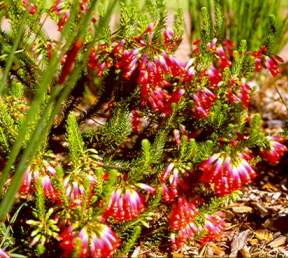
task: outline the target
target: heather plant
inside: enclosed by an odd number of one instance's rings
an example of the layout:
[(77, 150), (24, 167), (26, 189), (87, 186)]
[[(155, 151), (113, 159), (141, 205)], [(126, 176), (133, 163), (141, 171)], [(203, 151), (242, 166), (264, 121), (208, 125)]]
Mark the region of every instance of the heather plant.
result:
[[(214, 37), (211, 21), (204, 11), (201, 38), (194, 45), (191, 59), (185, 63), (173, 56), (181, 41), (183, 32), (183, 19), (181, 9), (175, 14), (173, 29), (166, 25), (167, 13), (164, 0), (130, 1), (120, 1), (120, 19), (118, 27), (112, 33), (108, 21), (115, 3), (110, 1), (56, 1), (51, 5), (29, 1), (6, 1), (2, 13), (11, 24), (10, 30), (1, 32), (1, 97), (0, 102), (1, 198), (0, 211), (3, 227), (11, 224), (6, 216), (25, 203), (25, 207), (19, 211), (25, 224), (13, 234), (24, 241), (12, 243), (0, 250), (0, 257), (9, 257), (15, 246), (22, 255), (49, 257), (94, 257), (127, 256), (141, 243), (148, 246), (152, 243), (160, 248), (164, 246), (167, 253), (177, 251), (192, 242), (203, 245), (220, 237), (225, 228), (225, 216), (222, 210), (224, 205), (235, 200), (240, 193), (257, 175), (257, 163), (262, 160), (273, 165), (278, 164), (287, 150), (285, 135), (266, 135), (262, 129), (260, 115), (252, 113), (250, 99), (256, 86), (257, 75), (266, 69), (275, 77), (280, 73), (279, 64), (282, 59), (269, 50), (269, 44), (257, 50), (248, 52), (246, 40), (242, 40), (238, 46), (231, 41)], [(62, 36), (58, 42), (52, 42), (42, 30), (43, 15), (54, 19)], [(16, 201), (12, 210), (15, 194)]]

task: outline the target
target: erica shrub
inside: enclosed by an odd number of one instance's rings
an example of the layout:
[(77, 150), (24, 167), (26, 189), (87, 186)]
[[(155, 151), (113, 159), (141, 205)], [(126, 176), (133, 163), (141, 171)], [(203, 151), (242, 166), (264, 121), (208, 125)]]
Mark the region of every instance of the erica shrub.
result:
[[(251, 110), (251, 97), (256, 89), (258, 74), (267, 71), (276, 77), (280, 72), (279, 65), (281, 58), (270, 53), (265, 46), (258, 50), (248, 51), (244, 39), (239, 45), (229, 40), (219, 40), (207, 32), (209, 21), (203, 18), (207, 25), (203, 30), (202, 38), (194, 43), (192, 55), (187, 63), (180, 60), (174, 55), (181, 41), (183, 28), (181, 11), (176, 15), (173, 29), (166, 25), (166, 9), (163, 1), (148, 1), (144, 6), (130, 5), (124, 1), (120, 4), (121, 14), (119, 26), (112, 34), (102, 13), (87, 0), (74, 5), (68, 1), (56, 1), (49, 10), (58, 24), (58, 30), (63, 33), (60, 42), (53, 44), (42, 35), (38, 57), (42, 72), (49, 68), (54, 69), (37, 114), (38, 119), (29, 125), (26, 137), (22, 147), (28, 149), (34, 136), (42, 139), (28, 161), (22, 174), (18, 194), (19, 203), (30, 199), (34, 215), (25, 220), (32, 230), (26, 233), (28, 243), (23, 250), (31, 253), (34, 245), (38, 255), (49, 255), (49, 246), (54, 245), (60, 257), (110, 257), (114, 255), (128, 255), (133, 248), (149, 240), (142, 231), (150, 231), (149, 238), (157, 237), (159, 245), (164, 241), (170, 242), (166, 252), (175, 251), (192, 242), (203, 245), (220, 237), (225, 228), (225, 215), (221, 210), (225, 202), (232, 201), (239, 192), (257, 176), (257, 163), (262, 159), (272, 165), (278, 164), (287, 151), (285, 136), (267, 136), (261, 127), (261, 118)], [(12, 129), (19, 133), (23, 132), (22, 123), (33, 105), (26, 95), (30, 88), (17, 77), (11, 75), (12, 82), (28, 90), (21, 92), (24, 108), (24, 117), (19, 124), (16, 118), (1, 113), (1, 125), (11, 125), (3, 129), (10, 139), (2, 139), (1, 148), (5, 161), (13, 143), (17, 145), (17, 137), (11, 133)], [(14, 10), (26, 9), (33, 20), (41, 10), (25, 0), (22, 7), (14, 6)], [(1, 105), (7, 109), (11, 108), (11, 95), (16, 93), (9, 89), (1, 98)], [(36, 73), (33, 85), (37, 91), (41, 71), (32, 70)], [(74, 29), (78, 35), (70, 39), (67, 33)], [(23, 63), (31, 55), (31, 49), (26, 48), (27, 56), (23, 56)], [(87, 34), (80, 30), (82, 24), (86, 24)], [(66, 48), (60, 45), (70, 41)], [(99, 36), (100, 26), (104, 28)], [(39, 131), (46, 137), (41, 138)], [(49, 119), (44, 124), (46, 115)]]

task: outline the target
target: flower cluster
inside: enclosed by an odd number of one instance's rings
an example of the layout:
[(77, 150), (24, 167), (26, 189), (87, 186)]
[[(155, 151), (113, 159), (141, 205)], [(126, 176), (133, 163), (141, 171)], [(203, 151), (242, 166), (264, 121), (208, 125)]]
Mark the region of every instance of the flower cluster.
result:
[(210, 110), (217, 98), (217, 96), (207, 88), (203, 88), (203, 89), (198, 90), (196, 94), (193, 96), (194, 100), (194, 112), (195, 116), (199, 119), (207, 118), (209, 116), (209, 112)]
[(96, 187), (97, 181), (95, 177), (95, 176), (85, 174), (85, 176), (80, 176), (82, 175), (76, 176), (70, 175), (65, 178), (63, 184), (64, 182), (65, 193), (69, 199), (69, 203), (71, 208), (75, 208), (80, 207), (87, 198), (89, 199), (93, 196), (94, 192), (94, 188)]
[(223, 229), (224, 231), (225, 226), (225, 222), (223, 218), (220, 216), (224, 214), (216, 214), (212, 215), (206, 215), (205, 218), (205, 222), (200, 234), (203, 237), (200, 239), (200, 243), (203, 245), (207, 243), (208, 242), (213, 241), (221, 236)]
[(30, 1), (28, 0), (22, 0), (22, 3), (23, 5), (30, 14), (33, 15), (37, 12), (37, 7), (34, 3), (30, 3)]
[(170, 202), (174, 200), (178, 195), (178, 189), (177, 189), (179, 182), (179, 171), (178, 169), (174, 167), (174, 163), (170, 163), (165, 170), (160, 176), (160, 178), (162, 190), (163, 201), (166, 202)]
[(40, 179), (40, 184), (41, 184), (43, 188), (44, 194), (48, 199), (55, 201), (58, 199), (56, 190), (52, 183), (52, 178), (56, 176), (56, 171), (54, 167), (48, 162), (46, 160), (42, 160), (40, 165), (36, 164), (36, 163), (33, 165), (27, 168), (24, 174), (24, 176), (22, 184), (19, 191), (22, 195), (23, 194), (33, 193), (38, 182)]
[(172, 205), (172, 209), (169, 218), (169, 225), (172, 231), (178, 231), (171, 233), (170, 237), (172, 244), (172, 248), (175, 250), (179, 248), (186, 242), (189, 240), (193, 240), (195, 235), (198, 231), (198, 229), (194, 222), (195, 218), (199, 212), (193, 202), (189, 201), (184, 197), (179, 197), (177, 201)]
[(79, 253), (79, 258), (96, 257), (102, 258), (111, 257), (116, 250), (119, 245), (119, 239), (116, 234), (112, 231), (110, 227), (104, 224), (98, 224), (88, 227), (84, 227), (80, 229), (74, 227), (70, 225), (63, 230), (59, 236), (60, 241), (60, 245), (63, 251), (63, 257), (72, 257), (73, 251), (76, 249)]
[(217, 45), (217, 40), (215, 37), (211, 42), (207, 44), (207, 50), (215, 55), (218, 60), (218, 66), (221, 71), (222, 71), (227, 67), (231, 66), (233, 57), (233, 49), (234, 45), (233, 42), (229, 41), (225, 41), (224, 40), (223, 45)]
[(203, 173), (200, 179), (203, 183), (209, 183), (214, 185), (216, 193), (221, 196), (230, 193), (235, 190), (241, 189), (243, 185), (250, 183), (252, 179), (257, 175), (250, 165), (247, 160), (244, 159), (242, 154), (240, 152), (233, 157), (231, 157), (228, 153), (222, 152), (214, 154), (206, 160), (202, 162), (199, 166), (199, 168)]
[(266, 138), (268, 140), (270, 144), (270, 148), (268, 149), (262, 149), (260, 153), (261, 157), (266, 161), (273, 165), (279, 163), (280, 160), (284, 154), (284, 153), (288, 151), (288, 149), (285, 145), (281, 143), (282, 141), (283, 143), (284, 139), (283, 137), (275, 136), (270, 136)]
[[(127, 81), (131, 79), (135, 79), (140, 89), (140, 101), (142, 106), (149, 105), (153, 111), (161, 112), (165, 116), (172, 114), (172, 104), (179, 102), (185, 91), (183, 87), (176, 86), (171, 82), (172, 78), (183, 83), (191, 82), (193, 78), (193, 69), (187, 68), (185, 63), (180, 62), (165, 51), (154, 47), (160, 44), (153, 44), (153, 36), (155, 27), (151, 23), (142, 35), (134, 38), (133, 47), (128, 47), (131, 45), (122, 40), (116, 43), (110, 48), (106, 45), (101, 45), (91, 50), (88, 67), (99, 76), (104, 76), (112, 66), (117, 70), (121, 71), (122, 78)], [(171, 41), (175, 42), (173, 38), (174, 33), (171, 30), (163, 31), (164, 45)]]
[(177, 201), (172, 205), (172, 209), (170, 214), (169, 217), (169, 225), (171, 229), (176, 231), (181, 229), (191, 222), (194, 221), (195, 217), (199, 212), (193, 202), (189, 201), (184, 197), (179, 197)]
[(251, 80), (251, 82), (247, 82), (244, 80), (243, 79), (240, 83), (235, 81), (232, 81), (227, 93), (228, 102), (232, 104), (237, 103), (241, 103), (242, 107), (244, 108), (248, 108), (250, 103), (250, 95), (254, 86), (254, 84)]
[(276, 76), (280, 74), (280, 71), (279, 64), (283, 62), (283, 59), (280, 57), (276, 55), (272, 56), (271, 57), (266, 55), (267, 51), (267, 47), (263, 47), (257, 51), (253, 52), (253, 56), (255, 60), (255, 69), (256, 71), (260, 71), (262, 68), (262, 67), (266, 67), (270, 72), (273, 75), (271, 76)]
[[(145, 208), (144, 200), (140, 193), (131, 187), (126, 187), (125, 189), (119, 188), (112, 192), (111, 198), (105, 213), (104, 217), (108, 218), (109, 217), (113, 217), (115, 221), (123, 222), (124, 221), (128, 221), (134, 219), (139, 216), (139, 215)], [(142, 183), (137, 186), (151, 193), (155, 193), (155, 189), (145, 184)]]
[[(211, 215), (205, 214), (205, 219), (203, 225), (199, 225), (199, 222), (196, 222), (197, 217), (199, 214), (199, 210), (195, 205), (193, 200), (189, 201), (184, 197), (179, 197), (177, 201), (172, 205), (172, 209), (169, 216), (169, 228), (173, 231), (170, 235), (173, 250), (176, 250), (182, 247), (188, 241), (194, 240), (198, 238), (201, 245), (203, 245), (210, 241), (213, 241), (218, 238), (221, 234), (225, 227), (225, 223), (223, 218), (223, 214), (219, 212), (215, 214)], [(200, 199), (200, 203), (204, 202)]]

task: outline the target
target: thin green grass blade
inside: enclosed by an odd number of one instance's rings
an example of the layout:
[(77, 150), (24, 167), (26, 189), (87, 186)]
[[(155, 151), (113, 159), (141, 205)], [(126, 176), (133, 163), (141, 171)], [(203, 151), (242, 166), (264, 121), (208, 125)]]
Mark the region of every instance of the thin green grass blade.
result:
[(2, 80), (0, 80), (0, 96), (1, 96), (6, 86), (8, 77), (9, 76), (9, 72), (11, 68), (13, 62), (14, 56), (15, 58), (15, 53), (17, 49), (24, 32), (25, 24), (26, 23), (21, 23), (18, 34), (14, 43), (11, 51), (9, 54), (5, 68), (4, 74)]

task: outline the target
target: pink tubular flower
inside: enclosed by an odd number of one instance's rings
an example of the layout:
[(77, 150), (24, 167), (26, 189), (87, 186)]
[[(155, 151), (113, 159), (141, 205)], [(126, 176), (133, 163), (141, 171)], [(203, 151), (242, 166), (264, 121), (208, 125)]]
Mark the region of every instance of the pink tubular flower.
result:
[(266, 161), (273, 165), (277, 164), (285, 153), (286, 151), (287, 153), (288, 149), (285, 145), (281, 143), (284, 139), (281, 137), (277, 136), (273, 136), (269, 137), (268, 135), (267, 139), (269, 140), (270, 144), (270, 148), (268, 149), (262, 149), (260, 153), (261, 157)]
[(65, 228), (59, 237), (61, 242), (60, 243), (61, 248), (64, 252), (62, 257), (72, 257), (73, 251), (77, 248), (79, 248), (79, 258), (96, 257), (98, 258), (111, 257), (116, 250), (119, 245), (119, 240), (115, 233), (111, 229), (110, 227), (105, 224), (98, 224), (82, 228), (79, 232), (71, 226)]
[(198, 92), (193, 96), (194, 100), (194, 106), (193, 110), (196, 117), (200, 119), (207, 118), (209, 115), (210, 110), (212, 107), (217, 98), (217, 97), (213, 92), (206, 88), (205, 88), (198, 90)]
[[(72, 208), (76, 208), (81, 206), (85, 198), (90, 199), (90, 198), (93, 194), (93, 192), (97, 182), (95, 177), (90, 175), (85, 175), (85, 178), (81, 177), (82, 176), (76, 177), (74, 181), (71, 176), (69, 176), (64, 179), (64, 186), (66, 195), (68, 198), (70, 202), (70, 207)], [(84, 185), (88, 187), (88, 189), (85, 189)], [(87, 195), (89, 191), (90, 196), (87, 196)]]
[(10, 258), (10, 257), (4, 250), (0, 248), (0, 258)]
[(133, 111), (132, 109), (131, 116), (131, 123), (133, 132), (138, 133), (140, 132), (142, 127), (141, 122), (141, 118), (139, 112), (139, 111), (134, 109)]
[(260, 50), (253, 52), (252, 56), (253, 54), (255, 61), (255, 68), (256, 72), (257, 72), (261, 71), (262, 67), (262, 61), (263, 51), (261, 48)]
[(50, 177), (47, 175), (46, 175), (41, 178), (40, 178), (42, 186), (44, 191), (44, 195), (50, 199), (54, 201), (58, 200), (57, 199), (57, 196), (56, 191), (52, 184)]
[(195, 218), (199, 213), (199, 212), (195, 205), (193, 201), (189, 201), (184, 197), (179, 197), (177, 201), (173, 204), (171, 212), (169, 216), (169, 226), (171, 230), (176, 232), (171, 233), (170, 237), (172, 244), (173, 251), (179, 248), (188, 241), (193, 240), (194, 236), (198, 231), (197, 227), (194, 223)]
[(139, 215), (144, 209), (145, 208), (143, 199), (142, 198), (137, 191), (131, 188), (126, 188), (125, 190), (120, 188), (117, 189), (117, 190), (113, 192), (107, 209), (104, 217), (112, 217), (117, 221), (121, 221), (119, 222), (132, 220), (139, 216)]
[[(54, 167), (48, 162), (46, 160), (42, 160), (42, 165), (38, 166), (33, 165), (28, 167), (24, 173), (22, 184), (19, 191), (22, 194), (27, 194), (32, 193), (33, 190), (34, 192), (35, 187), (34, 187), (40, 177), (42, 181), (41, 183), (47, 186), (46, 190), (44, 189), (44, 193), (46, 197), (50, 198), (55, 201), (55, 199), (56, 195), (52, 194), (52, 190), (48, 186), (49, 185), (54, 189), (51, 182), (51, 178), (52, 178), (56, 175), (56, 171)], [(47, 189), (49, 188), (50, 190)]]
[(216, 50), (216, 52), (219, 58), (219, 66), (223, 71), (227, 66), (228, 68), (231, 64), (231, 62), (228, 58), (223, 48), (224, 47), (218, 47)]
[(196, 207), (193, 202), (189, 202), (185, 197), (179, 197), (177, 201), (173, 204), (171, 212), (169, 216), (169, 225), (172, 230), (176, 230), (176, 231), (186, 227), (186, 225), (193, 221), (198, 213), (198, 209)]
[(213, 64), (207, 72), (208, 78), (208, 79), (210, 83), (210, 88), (213, 89), (217, 89), (219, 85), (219, 84), (222, 80), (222, 76), (219, 72), (214, 66)]
[(165, 202), (169, 202), (173, 201), (177, 196), (178, 198), (178, 191), (177, 187), (178, 187), (180, 181), (179, 174), (179, 170), (176, 168), (175, 168), (173, 163), (170, 163), (165, 170), (161, 176), (160, 174), (160, 179), (161, 183), (163, 200)]
[(195, 234), (199, 233), (198, 232), (198, 227), (193, 223), (195, 222), (189, 222), (191, 223), (187, 224), (177, 232), (175, 233), (171, 233), (170, 235), (170, 239), (172, 244), (172, 248), (174, 251), (180, 248), (188, 241), (193, 241)]
[(247, 82), (244, 80), (242, 80), (240, 85), (239, 86), (236, 82), (232, 82), (229, 89), (227, 94), (228, 102), (232, 104), (238, 103), (242, 103), (241, 104), (243, 108), (248, 108), (250, 104), (250, 95), (252, 91), (254, 84), (254, 82), (253, 81)]
[(265, 59), (265, 65), (266, 67), (274, 77), (278, 75), (279, 73), (280, 75), (280, 71), (279, 64), (281, 62), (283, 62), (281, 58), (277, 56), (270, 57), (266, 56)]
[(142, 189), (149, 193), (154, 194), (156, 192), (155, 188), (148, 185), (144, 183), (136, 183), (135, 185), (141, 189)]
[[(206, 215), (206, 220), (203, 228), (202, 231), (204, 234), (200, 241), (201, 244), (204, 245), (208, 242), (213, 241), (219, 237), (220, 237), (225, 227), (225, 223), (224, 219), (220, 216), (216, 214), (212, 215)], [(201, 236), (201, 231), (200, 234)]]
[(29, 193), (31, 189), (31, 185), (32, 175), (29, 170), (30, 169), (26, 169), (25, 173), (24, 171), (24, 176), (22, 184), (19, 191), (22, 194), (27, 194)]
[(37, 12), (37, 7), (34, 3), (30, 3), (30, 1), (28, 0), (22, 0), (22, 3), (23, 5), (30, 14), (33, 15)]
[(68, 11), (64, 13), (61, 17), (57, 25), (58, 25), (58, 30), (61, 32), (62, 31), (70, 16), (70, 12)]
[(238, 155), (232, 159), (228, 154), (223, 152), (221, 153), (213, 154), (209, 159), (202, 162), (199, 166), (199, 168), (203, 173), (200, 179), (203, 183), (209, 183), (214, 184), (215, 192), (220, 196), (233, 192), (234, 190), (241, 189), (243, 185), (251, 183), (251, 181), (256, 175), (255, 171), (251, 167), (247, 161), (242, 156), (240, 152)]
[(102, 224), (101, 226), (101, 230), (102, 231), (98, 230), (98, 234), (93, 234), (91, 235), (90, 248), (91, 256), (94, 257), (111, 257), (119, 245), (119, 240), (115, 233), (111, 230), (111, 228), (104, 224)]

